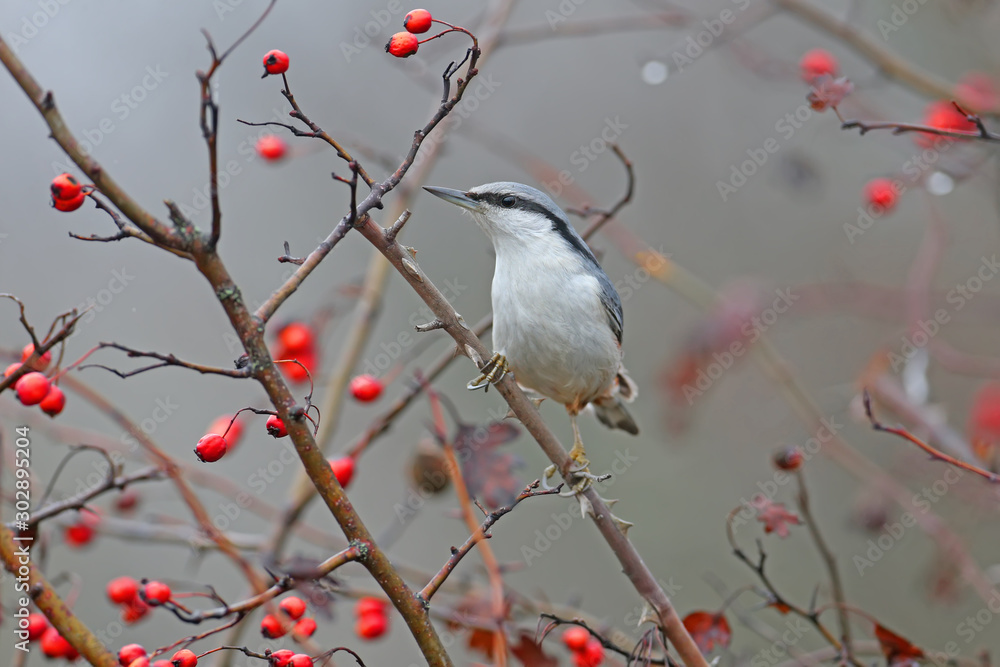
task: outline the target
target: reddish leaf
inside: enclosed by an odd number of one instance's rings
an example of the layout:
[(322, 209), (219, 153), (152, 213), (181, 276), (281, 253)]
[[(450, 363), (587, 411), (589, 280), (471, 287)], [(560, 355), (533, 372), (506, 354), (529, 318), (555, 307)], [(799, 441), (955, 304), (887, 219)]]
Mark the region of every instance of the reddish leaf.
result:
[(769, 603), (768, 606), (774, 609), (783, 615), (787, 614), (791, 611), (791, 607), (785, 603), (776, 600)]
[(887, 660), (889, 667), (907, 667), (918, 664), (915, 661), (924, 657), (924, 652), (906, 639), (894, 633), (877, 623), (875, 623), (875, 635)]
[(758, 520), (765, 524), (765, 533), (775, 532), (779, 537), (784, 538), (789, 535), (789, 524), (800, 524), (801, 522), (798, 516), (788, 511), (782, 503), (774, 503), (769, 500), (766, 500), (758, 506)]
[(847, 95), (853, 91), (853, 84), (845, 77), (835, 79), (827, 75), (816, 79), (807, 98), (814, 110), (823, 111), (829, 107), (837, 107)]
[(512, 472), (523, 464), (514, 454), (497, 449), (503, 445), (513, 440), (521, 433), (515, 425), (505, 422), (496, 422), (485, 426), (461, 424), (454, 439), (454, 446), (469, 493), (480, 500), (490, 509), (495, 509), (511, 503), (525, 486)]
[(519, 641), (517, 645), (511, 647), (511, 651), (516, 658), (526, 667), (557, 667), (559, 661), (544, 653), (541, 646), (535, 643), (531, 635), (527, 633), (521, 633)]
[[(453, 611), (458, 621), (448, 622), (448, 627), (453, 631), (457, 631), (469, 626), (488, 624), (496, 621), (490, 596), (471, 593), (461, 600)], [(494, 643), (495, 631), (481, 629), (474, 626), (469, 633), (467, 644), (470, 649), (480, 652), (492, 660), (494, 656)], [(510, 609), (510, 603), (506, 601), (503, 612), (504, 620), (508, 617)]]
[(724, 648), (729, 645), (731, 638), (731, 630), (727, 620), (722, 613), (716, 613), (697, 611), (687, 615), (682, 622), (698, 646), (702, 653), (707, 654), (711, 652), (715, 646)]

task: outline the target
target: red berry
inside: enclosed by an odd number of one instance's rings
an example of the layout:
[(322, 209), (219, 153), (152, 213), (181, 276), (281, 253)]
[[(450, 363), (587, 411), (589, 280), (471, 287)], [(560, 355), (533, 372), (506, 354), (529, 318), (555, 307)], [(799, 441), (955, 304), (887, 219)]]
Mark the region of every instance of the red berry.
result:
[(386, 45), (385, 51), (396, 57), (403, 58), (409, 57), (417, 52), (419, 44), (418, 38), (410, 32), (400, 32), (393, 35)]
[(280, 160), (285, 156), (287, 149), (287, 143), (282, 139), (274, 135), (266, 135), (257, 140), (256, 146), (256, 150), (259, 155), (266, 160), (274, 162)]
[[(47, 351), (29, 365), (34, 371), (44, 371), (48, 366), (51, 361), (52, 356), (51, 351)], [(23, 348), (21, 361), (23, 363), (27, 362), (34, 352), (35, 348), (33, 344), (30, 343)]]
[(169, 586), (161, 582), (155, 581), (150, 581), (145, 583), (141, 591), (141, 596), (144, 601), (151, 606), (158, 606), (170, 600), (172, 596), (172, 592)]
[(150, 667), (150, 663), (148, 657), (142, 656), (129, 663), (127, 667)]
[(151, 664), (151, 667), (173, 667), (172, 663), (166, 660), (157, 660)]
[(114, 501), (114, 509), (120, 513), (128, 513), (134, 510), (137, 506), (140, 500), (140, 496), (139, 492), (132, 488), (128, 488), (117, 495)]
[(68, 173), (63, 173), (53, 179), (50, 186), (52, 196), (54, 200), (71, 200), (78, 196), (81, 192), (82, 186), (76, 178)]
[(787, 447), (778, 451), (774, 456), (774, 463), (777, 468), (787, 471), (792, 471), (798, 469), (801, 465), (803, 461), (803, 455), (801, 450), (796, 447)]
[(77, 523), (66, 526), (64, 533), (64, 540), (69, 546), (79, 548), (87, 545), (92, 541), (95, 534), (94, 526), (96, 523), (83, 518)]
[(362, 616), (358, 619), (355, 628), (356, 633), (360, 639), (371, 640), (379, 638), (386, 632), (388, 625), (388, 617), (383, 613), (370, 613)]
[(283, 649), (272, 652), (270, 659), (273, 667), (287, 667), (295, 654), (294, 651), (287, 649)]
[(22, 365), (22, 363), (16, 362), (11, 364), (5, 369), (4, 374), (4, 378), (8, 377), (17, 371)]
[(262, 618), (261, 625), (261, 633), (265, 638), (274, 639), (278, 638), (287, 633), (281, 622), (277, 617), (271, 614), (267, 614)]
[(52, 206), (57, 210), (63, 212), (71, 212), (81, 208), (87, 197), (85, 193), (82, 192), (71, 199), (52, 199)]
[(349, 387), (354, 398), (362, 402), (369, 402), (373, 401), (379, 397), (383, 390), (383, 385), (381, 381), (373, 376), (365, 374), (354, 377), (351, 381)]
[(306, 602), (300, 598), (295, 596), (291, 596), (284, 599), (280, 602), (279, 606), (291, 619), (296, 620), (301, 618), (305, 612), (307, 607)]
[(350, 483), (353, 477), (355, 466), (353, 457), (343, 457), (336, 459), (329, 460), (334, 475), (341, 487), (346, 488)]
[(587, 643), (591, 636), (588, 630), (580, 626), (575, 625), (563, 631), (562, 638), (563, 643), (572, 651), (581, 651), (585, 648)]
[(48, 628), (49, 624), (47, 619), (42, 613), (30, 613), (27, 619), (27, 625), (28, 641), (34, 641), (39, 639)]
[(881, 207), (886, 213), (893, 209), (897, 201), (898, 196), (898, 192), (894, 185), (892, 180), (887, 178), (875, 178), (868, 182), (864, 189), (864, 193), (865, 199), (868, 205)]
[(800, 61), (800, 71), (802, 79), (807, 83), (812, 84), (818, 78), (825, 75), (836, 76), (839, 66), (835, 57), (829, 52), (823, 49), (817, 48), (809, 51), (803, 55)]
[(311, 373), (313, 373), (316, 366), (316, 357), (314, 352), (305, 352), (301, 353), (290, 353), (279, 358), (295, 358), (299, 363), (292, 362), (281, 364), (285, 373), (292, 382), (300, 383), (308, 380)]
[(244, 423), (237, 417), (234, 422), (232, 414), (218, 416), (209, 426), (206, 430), (205, 434), (216, 434), (222, 436), (226, 440), (227, 446), (227, 451), (234, 448), (242, 437), (244, 428)]
[(40, 647), (44, 655), (50, 658), (64, 658), (69, 661), (75, 660), (78, 656), (77, 652), (67, 640), (59, 634), (58, 630), (53, 627), (49, 627), (42, 635), (40, 641)]
[(278, 341), (283, 348), (285, 350), (293, 356), (297, 353), (313, 350), (315, 339), (311, 326), (301, 322), (292, 322), (281, 329), (278, 334)]
[(424, 33), (428, 31), (432, 24), (432, 17), (429, 11), (422, 9), (415, 9), (408, 13), (404, 19), (403, 25), (406, 30), (411, 33), (418, 34)]
[(288, 663), (288, 667), (312, 667), (313, 662), (311, 657), (305, 654), (294, 654)]
[(123, 608), (121, 614), (122, 621), (126, 624), (132, 624), (137, 622), (147, 615), (151, 607), (145, 603), (141, 598), (137, 597), (126, 604)]
[(369, 614), (380, 614), (384, 615), (386, 611), (386, 604), (382, 599), (374, 597), (362, 597), (357, 602), (355, 608), (355, 615), (359, 618)]
[(595, 638), (591, 637), (583, 649), (574, 653), (574, 665), (577, 667), (597, 667), (604, 661), (604, 649), (600, 641)]
[(54, 417), (61, 413), (65, 406), (66, 400), (65, 395), (57, 385), (51, 385), (50, 389), (43, 400), (38, 404), (41, 410), (51, 417)]
[(140, 644), (130, 644), (121, 648), (118, 653), (119, 663), (123, 667), (127, 667), (136, 659), (147, 656), (146, 650)]
[(123, 576), (114, 579), (109, 582), (106, 587), (106, 593), (109, 599), (115, 604), (127, 604), (135, 600), (139, 590), (139, 583), (133, 578), (127, 576)]
[(212, 433), (204, 436), (199, 440), (194, 451), (201, 462), (210, 463), (220, 460), (226, 454), (228, 446), (225, 439), (220, 435)]
[(26, 374), (19, 378), (15, 386), (15, 390), (18, 398), (22, 404), (28, 406), (35, 405), (41, 402), (48, 393), (51, 386), (49, 379), (43, 374), (37, 371), (33, 371)]
[(298, 639), (311, 637), (315, 632), (317, 628), (317, 622), (312, 618), (307, 617), (299, 620), (294, 626), (293, 631), (294, 636)]
[[(931, 103), (926, 107), (923, 120), (924, 124), (930, 127), (946, 130), (969, 132), (977, 132), (977, 126), (963, 114), (957, 110), (951, 102), (944, 100), (938, 100)], [(917, 144), (923, 147), (930, 147), (941, 138), (937, 135), (918, 133), (915, 139)]]
[(272, 415), (267, 419), (266, 426), (268, 434), (275, 438), (282, 438), (288, 435), (287, 429), (281, 419), (276, 415)]
[(265, 70), (265, 76), (269, 74), (281, 74), (287, 71), (289, 67), (290, 60), (287, 54), (279, 50), (273, 50), (264, 55), (263, 62)]
[(195, 667), (198, 663), (197, 655), (189, 649), (183, 649), (174, 653), (171, 659), (171, 662), (174, 667)]

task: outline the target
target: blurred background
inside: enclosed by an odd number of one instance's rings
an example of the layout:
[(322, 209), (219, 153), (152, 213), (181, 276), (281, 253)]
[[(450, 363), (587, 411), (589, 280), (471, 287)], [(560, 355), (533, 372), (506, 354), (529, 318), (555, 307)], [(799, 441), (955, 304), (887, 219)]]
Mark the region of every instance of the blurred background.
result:
[[(423, 184), (463, 188), (498, 180), (516, 180), (546, 189), (561, 205), (609, 207), (624, 194), (627, 174), (606, 143), (615, 141), (635, 166), (635, 199), (591, 242), (624, 299), (626, 363), (641, 390), (632, 410), (643, 431), (637, 439), (580, 419), (594, 471), (631, 461), (602, 494), (620, 499), (615, 513), (636, 523), (630, 536), (681, 612), (716, 610), (735, 588), (760, 582), (732, 554), (725, 537), (725, 515), (761, 491), (795, 511), (795, 483), (774, 485), (773, 451), (822, 435), (771, 371), (786, 371), (842, 439), (915, 496), (930, 488), (926, 503), (896, 504), (880, 480), (824, 446), (804, 464), (816, 519), (837, 558), (849, 602), (926, 649), (1000, 650), (998, 606), (958, 572), (955, 553), (917, 526), (875, 544), (905, 515), (943, 517), (989, 582), (1000, 582), (997, 493), (971, 473), (941, 487), (945, 468), (900, 439), (873, 432), (857, 407), (862, 380), (878, 377), (923, 419), (906, 423), (921, 436), (948, 426), (964, 438), (975, 391), (998, 370), (995, 355), (1000, 290), (989, 261), (997, 249), (996, 173), (989, 144), (921, 145), (912, 136), (844, 131), (834, 113), (811, 110), (798, 61), (811, 48), (831, 51), (856, 89), (840, 108), (846, 118), (919, 123), (936, 97), (888, 78), (870, 58), (793, 9), (802, 3), (543, 0), (515, 4), (453, 120), (431, 137), (443, 147), (424, 182), (408, 178), (386, 203)], [(375, 179), (393, 169), (440, 100), (440, 73), (468, 47), (459, 34), (434, 41), (404, 61), (382, 50), (410, 7), (393, 1), (358, 2), (281, 2), (217, 74), (223, 223), (221, 254), (250, 305), (262, 303), (290, 272), (276, 260), (287, 240), (293, 255), (307, 255), (348, 210), (347, 188), (329, 177), (349, 171), (321, 142), (288, 136), (291, 156), (273, 165), (253, 151), (263, 130), (236, 121), (288, 120), (278, 78), (260, 79), (262, 54), (275, 47), (289, 53), (291, 89), (309, 117), (357, 153)], [(8, 0), (0, 5), (0, 31), (44, 88), (52, 90), (67, 123), (117, 181), (151, 212), (166, 218), (163, 199), (175, 200), (202, 227), (209, 223), (206, 150), (198, 127), (198, 71), (210, 64), (202, 28), (224, 49), (248, 28), (267, 4), (260, 0), (166, 3)], [(59, 312), (92, 306), (66, 347), (67, 362), (104, 340), (224, 368), (243, 352), (207, 283), (185, 262), (140, 242), (88, 243), (67, 236), (114, 233), (110, 219), (89, 205), (70, 215), (49, 208), (48, 182), (71, 166), (22, 92), (7, 73), (0, 75), (0, 291), (17, 294), (40, 333)], [(571, 499), (543, 498), (527, 501), (498, 524), (491, 544), (519, 595), (577, 608), (601, 625), (637, 638), (641, 603), (607, 546)], [(247, 584), (223, 556), (110, 528), (85, 548), (70, 548), (53, 524), (43, 553), (45, 571), (114, 649), (130, 641), (159, 647), (195, 630), (164, 612), (125, 628), (103, 590), (114, 576), (155, 577), (186, 587), (210, 581), (227, 601), (244, 597)], [(1000, 109), (993, 92), (999, 12), (993, 2), (814, 2), (804, 4), (845, 23), (911, 66), (982, 96), (982, 110)], [(451, 491), (421, 501), (417, 516), (401, 524), (416, 444), (428, 436), (429, 404), (421, 398), (360, 459), (349, 493), (373, 534), (389, 538), (395, 561), (431, 573), (467, 535)], [(123, 410), (179, 462), (198, 466), (191, 449), (217, 415), (267, 403), (256, 385), (171, 368), (123, 379), (96, 368), (74, 374)], [(356, 372), (375, 370), (389, 382), (381, 401), (365, 405), (348, 397), (328, 452), (341, 453), (450, 343), (444, 333), (412, 334), (413, 324), (431, 319), (419, 299), (394, 273)], [(429, 195), (415, 193), (404, 238), (423, 268), (470, 324), (489, 314), (492, 248), (469, 218)], [(354, 233), (343, 241), (278, 313), (273, 326), (296, 319), (324, 322), (317, 373), (318, 402), (347, 331), (373, 249)], [(67, 407), (55, 422), (6, 395), (0, 402), (7, 464), (15, 425), (32, 425), (32, 470), (47, 481), (70, 444), (128, 443), (119, 427), (68, 391)], [(209, 470), (277, 508), (285, 506), (297, 469), (254, 416), (239, 448)], [(827, 572), (804, 526), (792, 526), (790, 538), (764, 535), (770, 573), (781, 592), (805, 607), (817, 586), (821, 603), (830, 600)], [(322, 647), (353, 646), (369, 664), (419, 664), (421, 658), (398, 616), (387, 638), (367, 644), (354, 636), (351, 607), (337, 598), (315, 637)], [(748, 591), (733, 605), (727, 663), (779, 664), (770, 639), (739, 622), (739, 614), (783, 633), (788, 620)], [(468, 423), (482, 423), (505, 410), (499, 395), (465, 392), (475, 368), (459, 358), (435, 384)], [(729, 299), (706, 311), (693, 303), (691, 289), (653, 279), (628, 254), (646, 246), (663, 254)], [(192, 520), (169, 482), (142, 483), (134, 521), (171, 525)], [(225, 518), (232, 496), (201, 480), (200, 497), (221, 526), (240, 534), (271, 534), (271, 522), (247, 511)], [(425, 2), (434, 15), (476, 31), (501, 2)], [(864, 220), (866, 183), (881, 176), (904, 183), (890, 211)], [(56, 484), (56, 494), (71, 495), (93, 481), (95, 455), (75, 456)], [(524, 483), (540, 475), (547, 461), (525, 435), (505, 447), (524, 463), (517, 472)], [(0, 304), (0, 347), (12, 353), (28, 342), (12, 302)], [(949, 315), (929, 344), (906, 347), (936, 308)], [(563, 407), (545, 403), (541, 414), (565, 443), (572, 438)], [(14, 652), (6, 612), (14, 596), (9, 576), (4, 580), (0, 656)], [(340, 531), (324, 508), (312, 505), (303, 523), (336, 537)], [(453, 576), (485, 588), (480, 557), (472, 553)], [(354, 591), (377, 590), (360, 566), (337, 572)], [(331, 552), (296, 537), (285, 553), (320, 560)], [(259, 639), (257, 612), (240, 641), (255, 649), (292, 645)], [(135, 367), (123, 354), (105, 350), (94, 361), (120, 368)], [(750, 521), (736, 535), (751, 552), (761, 526)], [(736, 340), (746, 345), (729, 365), (714, 355)], [(817, 631), (795, 640), (802, 652), (824, 646)], [(746, 332), (764, 335), (780, 360), (765, 355)], [(871, 623), (856, 615), (855, 635), (870, 640)], [(466, 633), (442, 628), (450, 642), (465, 647)], [(570, 659), (552, 638), (545, 646), (567, 665)], [(521, 613), (514, 625), (534, 630), (535, 618)], [(139, 450), (130, 454), (129, 471), (146, 463)], [(487, 659), (457, 648), (458, 662)], [(978, 612), (982, 631), (963, 630)], [(238, 655), (232, 664), (260, 664)]]

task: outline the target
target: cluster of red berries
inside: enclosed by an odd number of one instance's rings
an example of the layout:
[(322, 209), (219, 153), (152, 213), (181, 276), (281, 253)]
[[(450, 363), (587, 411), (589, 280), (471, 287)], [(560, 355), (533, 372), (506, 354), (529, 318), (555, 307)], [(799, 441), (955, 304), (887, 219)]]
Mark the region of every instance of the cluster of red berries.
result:
[(314, 332), (311, 326), (303, 322), (296, 321), (287, 324), (279, 330), (271, 355), (276, 359), (295, 359), (300, 363), (283, 363), (281, 367), (286, 377), (292, 382), (300, 383), (308, 380), (309, 374), (313, 373), (317, 365), (318, 353)]
[(598, 667), (604, 661), (604, 647), (598, 639), (592, 636), (588, 630), (580, 626), (572, 626), (565, 631), (562, 636), (563, 641), (573, 654), (573, 659), (575, 667)]
[(42, 653), (49, 658), (62, 658), (68, 661), (74, 661), (80, 656), (74, 647), (53, 627), (49, 625), (47, 618), (42, 613), (30, 613), (26, 620), (26, 625), (23, 629), (27, 632), (29, 642), (38, 641)]
[(261, 621), (261, 632), (264, 637), (270, 639), (282, 638), (290, 629), (294, 639), (299, 642), (312, 636), (317, 628), (317, 623), (313, 618), (304, 616), (307, 608), (306, 602), (295, 596), (289, 596), (279, 603), (281, 615), (266, 614)]
[(121, 618), (127, 624), (134, 623), (143, 618), (149, 611), (149, 604), (140, 597), (140, 583), (127, 575), (111, 580), (106, 587), (106, 594), (111, 602), (122, 607)]
[(65, 406), (66, 401), (65, 394), (43, 373), (52, 360), (51, 352), (47, 351), (41, 356), (34, 355), (35, 349), (33, 344), (29, 343), (22, 351), (21, 362), (9, 365), (4, 372), (4, 377), (8, 377), (19, 370), (23, 364), (32, 370), (20, 377), (14, 387), (18, 399), (23, 405), (28, 406), (38, 405), (42, 411), (52, 417), (56, 416), (61, 413)]
[(312, 667), (313, 663), (312, 658), (305, 654), (297, 654), (287, 648), (270, 653), (270, 664), (274, 667)]
[(75, 177), (67, 173), (63, 173), (53, 179), (50, 187), (52, 196), (52, 206), (59, 211), (66, 212), (74, 211), (82, 206), (87, 196), (87, 192)]
[(178, 651), (173, 657), (173, 661), (161, 660), (150, 662), (146, 649), (138, 644), (128, 644), (119, 650), (118, 654), (119, 666), (124, 667), (174, 667), (174, 665), (185, 665), (185, 667), (192, 667), (197, 664), (197, 656), (189, 650)]
[(365, 640), (374, 640), (385, 634), (388, 628), (388, 615), (385, 602), (379, 598), (371, 597), (364, 597), (359, 599), (355, 607), (356, 620), (355, 631), (358, 637)]
[(404, 25), (405, 31), (394, 34), (386, 45), (385, 51), (396, 57), (405, 58), (415, 54), (421, 42), (415, 35), (425, 33), (431, 28), (434, 20), (429, 11), (422, 9), (414, 9), (404, 17)]

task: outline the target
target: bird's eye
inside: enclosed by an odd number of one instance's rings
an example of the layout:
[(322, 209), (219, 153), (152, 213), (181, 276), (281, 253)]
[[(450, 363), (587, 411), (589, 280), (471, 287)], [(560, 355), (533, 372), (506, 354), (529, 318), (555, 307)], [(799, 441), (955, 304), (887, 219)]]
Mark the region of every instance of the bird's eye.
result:
[(500, 201), (501, 205), (505, 208), (510, 208), (514, 207), (517, 202), (516, 197), (512, 195), (507, 195), (502, 197)]

